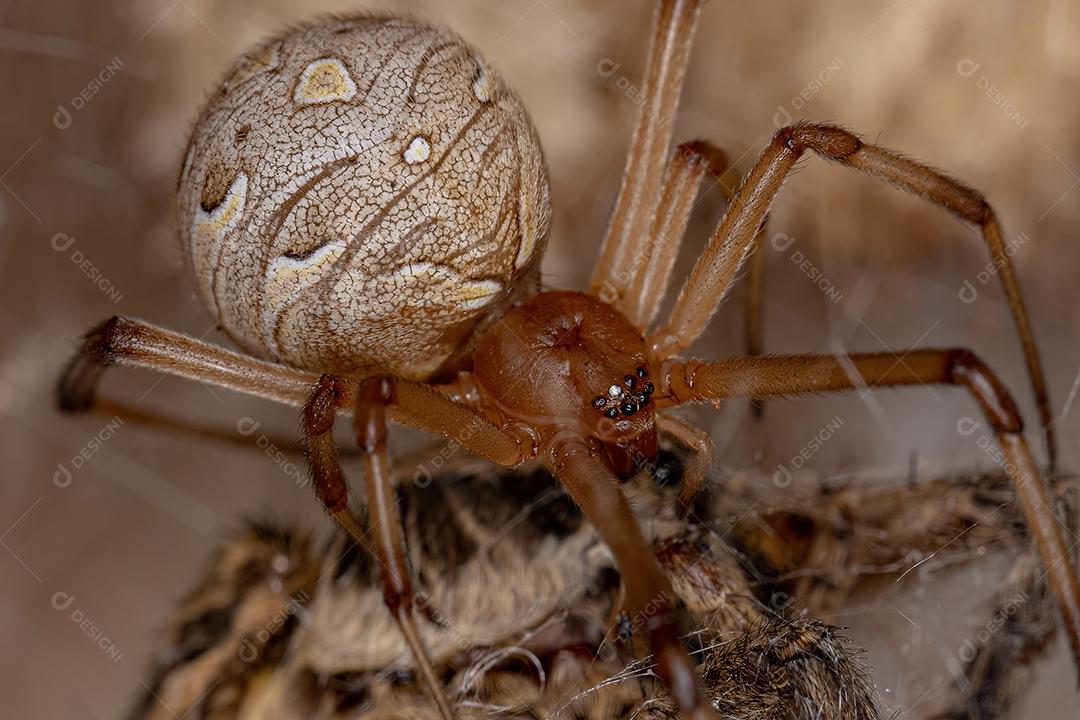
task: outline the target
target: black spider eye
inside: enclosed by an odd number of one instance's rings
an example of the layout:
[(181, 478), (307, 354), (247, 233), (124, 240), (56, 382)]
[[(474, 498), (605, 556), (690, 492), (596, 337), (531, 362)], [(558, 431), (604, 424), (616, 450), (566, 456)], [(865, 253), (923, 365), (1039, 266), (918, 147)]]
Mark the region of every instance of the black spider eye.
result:
[(597, 395), (592, 401), (592, 405), (594, 408), (601, 409), (606, 405), (607, 401), (605, 397)]
[(636, 385), (636, 378), (631, 375), (626, 375), (624, 378), (624, 384), (629, 388), (634, 388)]
[(655, 386), (650, 382), (646, 382), (644, 388), (644, 393), (647, 395), (651, 395), (655, 390)]
[(648, 376), (647, 370), (643, 367), (640, 366), (636, 368), (636, 372), (639, 378), (644, 378)]
[(638, 410), (638, 406), (635, 402), (631, 400), (627, 400), (620, 405), (620, 409), (623, 415), (627, 416), (631, 416)]
[(611, 418), (616, 418), (619, 414), (619, 409), (613, 405), (607, 409), (604, 413), (606, 417)]

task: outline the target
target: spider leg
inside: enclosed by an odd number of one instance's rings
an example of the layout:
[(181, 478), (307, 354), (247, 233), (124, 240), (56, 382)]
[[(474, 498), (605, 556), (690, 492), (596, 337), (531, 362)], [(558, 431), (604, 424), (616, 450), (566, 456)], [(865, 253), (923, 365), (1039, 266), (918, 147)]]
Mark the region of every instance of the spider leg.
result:
[[(390, 383), (380, 378), (365, 380), (357, 392), (349, 393), (344, 385), (348, 382), (331, 375), (323, 375), (304, 407), (302, 422), (315, 491), (324, 508), (362, 549), (377, 560), (383, 581), (383, 597), (444, 720), (451, 720), (455, 717), (416, 626), (411, 582), (403, 545), (401, 526), (390, 478), (390, 464), (386, 444), (385, 406), (390, 398)], [(338, 459), (332, 431), (341, 400), (351, 394), (356, 396), (355, 424), (357, 443), (362, 448), (368, 498), (370, 533), (362, 528), (349, 509), (349, 488)]]
[(701, 400), (715, 400), (735, 396), (764, 397), (856, 389), (860, 387), (892, 387), (910, 385), (945, 384), (962, 386), (971, 393), (991, 425), (1023, 509), (1028, 529), (1034, 538), (1056, 596), (1077, 665), (1080, 670), (1080, 587), (1061, 525), (1052, 508), (1050, 497), (1023, 435), (1023, 423), (1012, 397), (988, 367), (968, 349), (912, 351), (899, 360), (891, 353), (855, 354), (848, 357), (859, 377), (852, 377), (839, 359), (826, 355), (803, 355), (738, 358), (707, 364), (699, 361), (672, 361), (666, 364), (656, 401), (658, 406)]
[(589, 284), (590, 293), (609, 301), (618, 301), (626, 294), (630, 278), (626, 272), (641, 255), (657, 208), (662, 172), (671, 142), (674, 117), (678, 107), (698, 16), (705, 0), (662, 0), (658, 3), (646, 67), (642, 99), (621, 185), (597, 264)]
[[(953, 707), (934, 720), (956, 720), (973, 717), (989, 718), (1004, 717), (1021, 691), (1030, 685), (1035, 669), (1034, 665), (1051, 647), (1056, 634), (1053, 609), (1054, 601), (1036, 548), (1029, 544), (1015, 561), (1002, 587), (998, 590), (991, 622), (1001, 622), (1000, 629), (984, 642), (975, 643), (969, 640), (962, 645), (958, 653), (959, 662), (953, 661), (954, 686), (956, 691)], [(1073, 478), (1059, 478), (1059, 483), (1053, 488), (1059, 516), (1067, 518), (1067, 532), (1076, 533), (1076, 485)]]
[[(149, 323), (116, 316), (89, 331), (78, 354), (69, 362), (57, 386), (59, 408), (70, 413), (97, 409), (145, 424), (180, 429), (179, 422), (121, 404), (95, 397), (98, 382), (107, 367), (114, 364), (140, 367), (261, 397), (297, 407), (308, 405), (314, 388), (321, 382), (320, 375), (252, 358)], [(392, 421), (454, 439), (472, 452), (499, 465), (513, 466), (534, 455), (531, 438), (498, 428), (473, 409), (447, 396), (431, 385), (394, 378), (394, 402), (387, 408)], [(356, 385), (354, 381), (338, 377), (339, 411), (352, 410)], [(223, 437), (235, 441), (236, 437), (213, 428), (197, 426), (182, 428), (201, 436)]]
[(1024, 521), (1007, 476), (986, 476), (940, 479), (892, 485), (866, 484), (821, 493), (820, 497), (794, 496), (791, 505), (778, 508), (771, 521), (786, 521), (793, 516), (811, 522), (813, 529), (806, 540), (804, 556), (794, 565), (779, 569), (779, 574), (794, 573), (793, 594), (811, 614), (822, 618), (836, 611), (846, 600), (861, 577), (878, 574), (897, 574), (911, 568), (914, 563), (933, 559), (933, 567), (943, 567), (975, 557), (975, 547), (997, 547), (1014, 542)]
[[(74, 412), (96, 408), (95, 389), (106, 367), (112, 364), (133, 365), (204, 382), (293, 405), (301, 405), (305, 439), (317, 497), (334, 519), (367, 553), (380, 560), (386, 585), (386, 600), (445, 720), (454, 718), (419, 636), (412, 615), (411, 588), (399, 538), (395, 545), (388, 504), (389, 463), (385, 447), (385, 417), (388, 412), (394, 420), (450, 437), (482, 457), (510, 467), (535, 454), (533, 439), (501, 430), (470, 408), (457, 403), (430, 386), (403, 380), (377, 379), (379, 397), (373, 398), (369, 380), (359, 391), (355, 380), (328, 375), (320, 376), (248, 357), (145, 322), (115, 317), (89, 332), (79, 353), (70, 362), (59, 383), (58, 398), (61, 409)], [(331, 431), (337, 414), (356, 401), (359, 441), (364, 451), (376, 542), (372, 542), (349, 510), (347, 486)], [(400, 532), (398, 519), (393, 526)]]
[(204, 382), (298, 407), (306, 400), (318, 379), (318, 375), (249, 357), (146, 322), (115, 316), (92, 329), (85, 337), (81, 348), (68, 364), (58, 384), (58, 402), (62, 410), (72, 412), (89, 410), (94, 407), (96, 386), (108, 365), (121, 364), (146, 368), (200, 382)]
[[(1045, 656), (1057, 634), (1056, 608), (1037, 549), (1030, 541), (1011, 481), (1002, 471), (983, 474), (938, 477), (883, 484), (859, 482), (839, 485), (825, 477), (821, 489), (807, 491), (795, 486), (761, 503), (767, 511), (748, 510), (726, 534), (751, 556), (764, 582), (781, 584), (773, 598), (796, 601), (799, 611), (832, 622), (862, 581), (869, 577), (901, 577), (916, 566), (935, 574), (960, 564), (979, 562), (985, 549), (996, 555), (1016, 554), (1011, 570), (994, 593), (993, 605), (986, 615), (995, 631), (963, 642), (945, 661), (955, 688), (950, 708), (934, 720), (1003, 717), (1017, 695), (1029, 686), (1035, 663)], [(1060, 476), (1049, 479), (1058, 517), (1075, 519), (1077, 490), (1076, 479)], [(747, 497), (722, 483), (717, 485), (718, 503), (737, 504)], [(1069, 522), (1067, 533), (1075, 533), (1076, 522)], [(735, 497), (723, 497), (727, 488)]]
[[(843, 605), (862, 578), (877, 575), (897, 576), (932, 558), (931, 572), (976, 560), (987, 547), (996, 553), (1019, 551), (1008, 574), (995, 593), (993, 609), (987, 615), (996, 631), (964, 642), (946, 662), (956, 689), (949, 709), (934, 720), (1005, 717), (1017, 694), (1029, 685), (1035, 663), (1047, 653), (1057, 632), (1055, 603), (1036, 547), (1030, 543), (1010, 480), (1003, 472), (896, 484), (862, 483), (818, 494), (798, 493), (768, 513), (765, 528), (786, 517), (812, 523), (805, 554), (794, 563), (772, 568), (771, 575), (790, 579), (797, 603), (812, 616), (826, 619)], [(1050, 484), (1059, 517), (1075, 519), (1077, 486), (1074, 478), (1054, 477)], [(757, 517), (731, 529), (744, 546), (762, 546), (762, 517)], [(1066, 531), (1075, 533), (1076, 522), (1070, 522)]]
[(716, 717), (703, 698), (702, 682), (680, 637), (679, 623), (674, 608), (674, 594), (667, 579), (660, 569), (653, 548), (645, 540), (615, 476), (596, 458), (581, 439), (563, 439), (552, 444), (551, 459), (553, 471), (611, 550), (625, 586), (627, 607), (633, 625), (642, 629), (654, 654), (658, 673), (668, 687), (684, 718), (691, 720), (704, 720)]
[(754, 248), (754, 238), (782, 184), (800, 157), (810, 149), (826, 158), (867, 173), (936, 204), (979, 228), (1001, 279), (1023, 349), (1029, 375), (1038, 406), (1051, 469), (1056, 461), (1056, 443), (1044, 372), (1025, 306), (996, 214), (981, 194), (936, 170), (876, 145), (868, 144), (842, 128), (821, 124), (798, 124), (780, 129), (756, 162), (688, 278), (665, 325), (648, 336), (657, 357), (668, 357), (688, 347), (703, 331), (732, 284), (741, 265)]
[[(436, 386), (390, 377), (391, 397), (387, 409), (390, 419), (397, 423), (446, 437), (459, 443), (470, 452), (503, 467), (513, 467), (535, 457), (538, 451), (538, 438), (521, 424), (513, 424), (503, 427), (496, 426), (476, 409), (443, 393), (443, 386)], [(483, 406), (486, 400), (481, 392), (478, 405)]]
[[(859, 483), (849, 487), (824, 489), (812, 494), (786, 492), (787, 496), (772, 504), (765, 517), (758, 516), (732, 531), (745, 545), (762, 545), (762, 527), (792, 524), (808, 528), (801, 555), (773, 569), (780, 576), (790, 575), (794, 595), (813, 616), (824, 617), (838, 610), (861, 577), (900, 574), (915, 564), (933, 559), (929, 569), (945, 568), (970, 561), (980, 554), (979, 549), (1006, 550), (1030, 545), (1021, 508), (1016, 504), (1016, 492), (1004, 472), (928, 479), (893, 484)], [(1061, 518), (1070, 518), (1074, 514), (1075, 483), (1062, 477), (1051, 478), (1050, 489)]]
[[(730, 167), (730, 159), (726, 153), (708, 141), (699, 140), (680, 144), (666, 170), (660, 189), (660, 197), (651, 229), (639, 254), (625, 271), (629, 284), (618, 304), (626, 316), (639, 327), (646, 328), (653, 322), (666, 293), (678, 251), (681, 246), (702, 179), (707, 173), (719, 184), (728, 204), (735, 198), (735, 188), (724, 183), (721, 178)], [(748, 354), (760, 355), (763, 342), (763, 310), (764, 256), (755, 252), (750, 258), (749, 287), (745, 332)], [(760, 247), (765, 241), (767, 216), (755, 237), (755, 247)], [(601, 288), (602, 299), (616, 296), (610, 281)]]
[[(765, 240), (768, 217), (767, 215), (753, 241), (753, 247), (748, 262), (748, 280), (746, 309), (744, 329), (747, 354), (751, 356), (761, 355), (763, 351), (764, 329), (765, 255), (761, 250)], [(754, 419), (759, 420), (763, 417), (764, 400), (754, 399), (751, 403), (751, 412)]]
[(612, 283), (615, 278), (608, 278), (601, 290), (601, 299), (617, 298), (617, 304), (627, 317), (640, 328), (647, 328), (653, 321), (666, 292), (679, 248), (684, 237), (701, 181), (707, 172), (718, 179), (730, 165), (726, 153), (703, 141), (695, 141), (679, 145), (667, 169), (660, 188), (660, 197), (651, 230), (640, 238), (644, 243), (628, 268), (616, 268), (616, 278), (629, 277), (624, 296), (619, 298)]
[(416, 626), (410, 570), (404, 548), (404, 534), (397, 505), (386, 441), (387, 432), (385, 407), (392, 398), (392, 385), (388, 379), (374, 378), (365, 380), (358, 395), (354, 423), (357, 444), (364, 452), (363, 456), (371, 532), (374, 537), (383, 583), (384, 599), (418, 661), (421, 672), (444, 718), (454, 718), (453, 713), (426, 654)]
[(763, 244), (766, 233), (767, 216), (754, 240), (754, 248), (748, 261), (748, 297), (744, 327), (746, 350), (747, 354), (753, 356), (762, 354), (763, 346), (764, 322), (764, 266), (765, 254), (759, 251)]
[(105, 398), (93, 398), (91, 412), (107, 417), (117, 417), (125, 423), (149, 428), (175, 436), (186, 436), (197, 442), (205, 440), (217, 441), (250, 448), (259, 448), (258, 443), (268, 443), (285, 454), (301, 459), (304, 454), (295, 437), (268, 433), (255, 434), (245, 426), (239, 424), (231, 429), (186, 418), (176, 418), (152, 409), (144, 409), (132, 404)]
[(671, 435), (693, 452), (686, 462), (678, 500), (678, 510), (684, 516), (691, 508), (695, 499), (702, 488), (715, 458), (716, 448), (709, 434), (676, 416), (670, 413), (659, 412), (655, 415), (658, 429)]
[[(721, 179), (730, 166), (729, 155), (707, 141), (699, 140), (679, 145), (664, 175), (652, 228), (640, 253), (626, 273), (630, 275), (630, 285), (618, 305), (630, 320), (643, 330), (651, 325), (667, 292), (677, 253), (682, 243), (702, 178), (708, 173), (719, 185), (729, 205), (733, 200), (736, 190)], [(748, 297), (744, 329), (748, 355), (758, 355), (763, 350), (764, 253), (753, 253), (749, 260)], [(760, 248), (766, 238), (767, 216), (762, 222), (754, 241), (755, 248)], [(763, 403), (756, 399), (752, 404), (753, 416), (759, 419), (763, 411)], [(601, 291), (613, 294), (609, 285)]]
[(1030, 686), (1035, 669), (1031, 666), (1044, 655), (1054, 639), (1056, 627), (1053, 615), (1053, 599), (1047, 587), (1038, 555), (1033, 548), (1024, 552), (1015, 562), (997, 596), (990, 622), (1001, 622), (1001, 627), (984, 642), (976, 644), (969, 639), (962, 645), (958, 654), (961, 662), (949, 661), (954, 675), (954, 695), (948, 708), (932, 720), (961, 720), (969, 718), (1004, 718), (1022, 689)]

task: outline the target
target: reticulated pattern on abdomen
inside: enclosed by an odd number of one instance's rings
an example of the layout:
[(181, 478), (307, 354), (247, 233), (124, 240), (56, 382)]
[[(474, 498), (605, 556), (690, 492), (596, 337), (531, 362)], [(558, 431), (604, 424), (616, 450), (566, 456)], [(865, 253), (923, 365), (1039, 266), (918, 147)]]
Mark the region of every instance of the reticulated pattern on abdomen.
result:
[(201, 298), (236, 342), (255, 355), (318, 371), (343, 372), (377, 369), (424, 379), (456, 352), (473, 325), (506, 300), (514, 283), (534, 266), (542, 252), (549, 216), (548, 185), (539, 144), (521, 102), (461, 39), (413, 22), (383, 17), (330, 18), (275, 39), (244, 57), (210, 100), (192, 134), (178, 188), (178, 213), (182, 241)]

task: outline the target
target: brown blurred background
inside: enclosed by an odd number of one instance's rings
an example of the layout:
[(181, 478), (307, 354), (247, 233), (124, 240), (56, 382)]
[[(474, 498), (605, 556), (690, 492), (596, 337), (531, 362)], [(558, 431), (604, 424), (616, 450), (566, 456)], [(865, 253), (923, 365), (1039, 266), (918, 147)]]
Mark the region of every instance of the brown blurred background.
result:
[[(509, 0), (315, 1), (112, 0), (84, 3), (0, 1), (0, 81), (5, 89), (0, 138), (0, 413), (4, 477), (0, 489), (0, 607), (4, 615), (0, 677), (5, 717), (118, 717), (138, 692), (164, 619), (216, 541), (246, 513), (324, 527), (317, 505), (297, 482), (303, 467), (282, 466), (260, 451), (153, 431), (101, 417), (62, 417), (53, 410), (52, 385), (81, 332), (111, 314), (127, 313), (222, 343), (184, 274), (170, 221), (171, 193), (189, 125), (205, 95), (235, 56), (263, 36), (317, 12), (388, 8), (414, 13), (459, 31), (494, 61), (532, 110), (551, 167), (556, 218), (544, 275), (550, 287), (579, 288), (587, 276), (615, 193), (636, 106), (652, 0)], [(835, 121), (945, 169), (985, 192), (1004, 220), (1047, 367), (1066, 469), (1078, 468), (1080, 411), (1070, 413), (1080, 380), (1077, 274), (1080, 269), (1080, 4), (1068, 0), (935, 2), (930, 0), (750, 4), (715, 0), (705, 7), (676, 137), (713, 139), (747, 168), (776, 125), (788, 117)], [(979, 281), (989, 259), (976, 234), (935, 208), (814, 158), (785, 187), (770, 229), (796, 239), (784, 252), (768, 247), (767, 349), (776, 351), (881, 350), (912, 345), (973, 347), (996, 367), (1034, 417), (1023, 364), (996, 279)], [(976, 412), (968, 399), (949, 390), (911, 390), (874, 396), (773, 402), (760, 426), (750, 423), (743, 403), (690, 414), (714, 433), (724, 468), (776, 469), (835, 417), (843, 423), (796, 480), (809, 483), (819, 474), (852, 473), (865, 478), (929, 476), (992, 466), (990, 457), (956, 430), (956, 418)], [(972, 570), (911, 576), (870, 595), (837, 618), (866, 649), (886, 706), (918, 718), (946, 696), (961, 641), (982, 626), (1009, 559), (988, 557)], [(295, 412), (223, 391), (129, 369), (110, 373), (105, 391), (155, 410), (233, 428), (245, 416), (261, 423), (257, 434), (296, 436)], [(1014, 717), (1076, 717), (1075, 675), (1060, 639)], [(707, 356), (742, 351), (742, 292), (737, 292), (698, 351)], [(716, 189), (701, 201), (680, 268), (686, 269), (723, 208)], [(805, 275), (794, 260), (811, 262), (837, 301)], [(960, 300), (965, 280), (978, 292), (974, 303)], [(619, 64), (614, 74), (597, 72), (604, 59)], [(416, 438), (394, 435), (399, 448)]]

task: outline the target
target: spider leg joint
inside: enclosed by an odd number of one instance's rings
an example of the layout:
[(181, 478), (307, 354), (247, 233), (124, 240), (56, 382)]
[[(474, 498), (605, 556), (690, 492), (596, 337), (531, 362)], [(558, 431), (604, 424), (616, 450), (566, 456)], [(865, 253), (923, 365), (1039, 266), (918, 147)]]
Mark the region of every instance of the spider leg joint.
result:
[(840, 161), (852, 155), (864, 146), (864, 142), (852, 133), (837, 126), (805, 123), (797, 123), (779, 129), (774, 137), (774, 141), (785, 146), (798, 155), (802, 155), (809, 148), (830, 159)]

